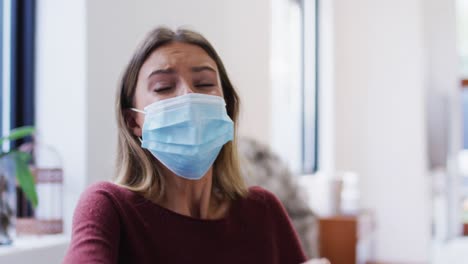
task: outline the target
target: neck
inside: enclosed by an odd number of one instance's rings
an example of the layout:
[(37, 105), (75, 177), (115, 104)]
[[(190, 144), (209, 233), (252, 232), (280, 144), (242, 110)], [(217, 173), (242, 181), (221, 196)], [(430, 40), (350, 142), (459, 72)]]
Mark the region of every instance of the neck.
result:
[(160, 205), (177, 213), (195, 218), (206, 219), (220, 218), (217, 212), (219, 208), (219, 201), (212, 194), (212, 168), (210, 168), (206, 174), (199, 180), (188, 180), (178, 176), (165, 168), (163, 177), (165, 177), (166, 183), (166, 195), (161, 199)]

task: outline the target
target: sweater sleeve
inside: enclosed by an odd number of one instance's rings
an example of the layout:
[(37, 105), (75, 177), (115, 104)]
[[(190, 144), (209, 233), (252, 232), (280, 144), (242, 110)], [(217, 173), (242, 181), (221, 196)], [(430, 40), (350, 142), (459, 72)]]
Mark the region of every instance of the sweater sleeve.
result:
[(71, 243), (63, 263), (117, 263), (120, 231), (120, 223), (119, 216), (112, 198), (112, 194), (106, 191), (105, 184), (102, 183), (91, 186), (82, 194), (74, 213)]
[(278, 252), (280, 259), (280, 263), (302, 263), (306, 261), (306, 257), (304, 252), (302, 248), (297, 234), (285, 209), (281, 202), (280, 202), (276, 196), (268, 191), (264, 190), (269, 209), (272, 221), (273, 221), (276, 235), (276, 241)]

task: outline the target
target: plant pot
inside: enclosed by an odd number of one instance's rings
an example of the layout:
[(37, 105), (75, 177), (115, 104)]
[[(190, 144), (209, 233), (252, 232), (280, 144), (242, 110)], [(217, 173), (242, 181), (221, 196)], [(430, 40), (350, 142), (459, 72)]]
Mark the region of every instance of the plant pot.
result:
[(12, 243), (15, 232), (16, 208), (16, 186), (15, 163), (13, 158), (8, 156), (0, 158), (0, 245), (8, 245)]

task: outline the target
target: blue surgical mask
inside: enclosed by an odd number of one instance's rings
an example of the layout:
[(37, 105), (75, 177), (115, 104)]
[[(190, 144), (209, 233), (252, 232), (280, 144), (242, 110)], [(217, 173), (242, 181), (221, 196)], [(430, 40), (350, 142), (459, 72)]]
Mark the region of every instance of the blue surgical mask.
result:
[(224, 144), (232, 140), (234, 135), (234, 126), (226, 111), (226, 104), (223, 97), (194, 93), (158, 101), (145, 107), (143, 111), (132, 108), (132, 110), (145, 113), (142, 135), (142, 147), (147, 149), (164, 165), (178, 176), (188, 179), (196, 180), (202, 178), (214, 162)]

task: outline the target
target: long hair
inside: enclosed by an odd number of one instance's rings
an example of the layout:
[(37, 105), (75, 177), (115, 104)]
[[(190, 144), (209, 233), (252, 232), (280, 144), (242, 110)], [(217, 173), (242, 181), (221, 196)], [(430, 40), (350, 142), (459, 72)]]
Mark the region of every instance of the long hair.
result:
[[(128, 124), (126, 112), (130, 108), (134, 107), (134, 98), (139, 71), (148, 57), (158, 48), (171, 43), (180, 42), (198, 46), (204, 50), (216, 63), (218, 68), (228, 115), (233, 120), (236, 132), (239, 112), (239, 98), (228, 76), (222, 61), (211, 44), (199, 33), (185, 29), (172, 30), (165, 27), (158, 27), (151, 31), (136, 50), (124, 71), (116, 96), (116, 114), (118, 129), (118, 153), (116, 162), (117, 168), (115, 183), (133, 191), (140, 193), (148, 198), (159, 200), (163, 197), (166, 191), (165, 180), (153, 155), (147, 150), (142, 148), (138, 137), (134, 135)], [(213, 181), (212, 190), (226, 198), (233, 200), (246, 194), (247, 190), (240, 172), (237, 150), (237, 133), (234, 133), (234, 139), (224, 145), (213, 165)]]

